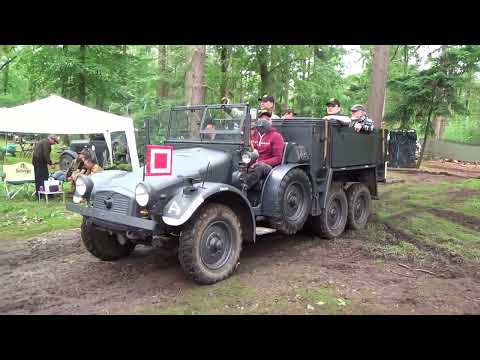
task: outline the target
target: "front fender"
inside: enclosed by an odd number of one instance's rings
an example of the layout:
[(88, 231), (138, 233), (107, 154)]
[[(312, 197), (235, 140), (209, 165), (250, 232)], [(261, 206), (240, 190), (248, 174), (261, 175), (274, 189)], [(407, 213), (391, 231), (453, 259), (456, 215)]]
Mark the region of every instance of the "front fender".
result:
[(274, 204), (278, 202), (278, 191), (281, 182), (285, 175), (291, 170), (298, 167), (305, 167), (305, 164), (284, 164), (273, 168), (266, 178), (262, 191), (262, 215), (266, 216), (270, 216), (273, 212), (273, 208)]
[(183, 191), (184, 187), (180, 188), (177, 192), (164, 207), (162, 219), (167, 225), (174, 226), (182, 225), (190, 219), (191, 217), (200, 206), (211, 197), (218, 194), (226, 194), (230, 193), (236, 195), (249, 209), (253, 230), (255, 235), (255, 216), (248, 200), (238, 189), (230, 185), (210, 182), (206, 182), (202, 184), (195, 184), (196, 191), (185, 194)]

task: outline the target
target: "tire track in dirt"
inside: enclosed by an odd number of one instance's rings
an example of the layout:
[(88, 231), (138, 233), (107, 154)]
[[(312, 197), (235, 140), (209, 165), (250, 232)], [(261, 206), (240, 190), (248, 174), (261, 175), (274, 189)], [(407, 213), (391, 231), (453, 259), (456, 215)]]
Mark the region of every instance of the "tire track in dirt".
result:
[[(0, 314), (87, 314), (128, 313), (144, 306), (166, 306), (175, 302), (178, 295), (196, 291), (199, 286), (185, 279), (176, 257), (170, 253), (138, 246), (130, 257), (114, 262), (104, 262), (95, 258), (84, 249), (78, 229), (45, 235), (29, 241), (12, 241), (0, 243)], [(245, 244), (237, 271), (233, 276), (246, 286), (255, 289), (261, 298), (294, 298), (296, 288), (332, 287), (337, 295), (351, 300), (355, 304), (354, 313), (474, 313), (480, 313), (480, 304), (466, 298), (461, 294), (467, 294), (472, 299), (480, 298), (479, 281), (467, 275), (453, 279), (437, 279), (423, 273), (415, 279), (395, 275), (389, 271), (399, 267), (393, 262), (378, 264), (359, 247), (352, 244), (362, 242), (362, 233), (348, 233), (344, 237), (331, 241), (323, 240), (305, 233), (288, 237), (277, 233), (260, 237), (256, 244)], [(299, 302), (291, 313), (303, 313), (306, 305)], [(246, 302), (253, 299), (239, 299)]]

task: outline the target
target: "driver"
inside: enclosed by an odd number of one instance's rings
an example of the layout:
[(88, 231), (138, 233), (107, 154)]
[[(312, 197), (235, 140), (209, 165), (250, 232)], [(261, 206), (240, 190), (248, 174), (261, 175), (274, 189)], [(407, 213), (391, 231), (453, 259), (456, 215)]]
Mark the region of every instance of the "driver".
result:
[(211, 117), (207, 117), (205, 120), (206, 125), (204, 128), (204, 129), (207, 133), (207, 135), (208, 139), (212, 141), (215, 139), (216, 135), (216, 128), (214, 123), (214, 119)]
[(284, 145), (284, 141), (283, 137), (276, 129), (272, 127), (271, 119), (272, 115), (267, 109), (261, 109), (258, 114), (258, 118), (256, 123), (256, 127), (251, 136), (251, 143), (255, 151), (258, 151), (258, 159), (248, 167), (246, 178), (246, 183), (249, 190), (261, 180), (261, 179), (266, 177), (273, 167), (281, 164), (282, 160)]

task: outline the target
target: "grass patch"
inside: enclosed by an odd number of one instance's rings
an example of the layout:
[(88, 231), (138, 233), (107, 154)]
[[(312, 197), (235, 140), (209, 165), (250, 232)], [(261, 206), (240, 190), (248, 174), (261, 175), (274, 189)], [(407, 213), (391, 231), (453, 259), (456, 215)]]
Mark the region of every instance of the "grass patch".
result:
[(413, 244), (408, 242), (402, 241), (400, 241), (399, 244), (386, 245), (384, 250), (386, 254), (400, 259), (411, 259), (411, 258), (419, 255), (419, 251), (417, 247)]
[(423, 213), (409, 220), (406, 227), (422, 241), (428, 244), (447, 250), (452, 253), (480, 262), (480, 233), (474, 230), (472, 230), (452, 221), (427, 213)]
[(345, 311), (351, 303), (351, 301), (343, 298), (337, 297), (332, 289), (325, 287), (316, 289), (302, 288), (296, 289), (296, 294), (303, 300), (307, 301), (310, 306), (310, 310), (314, 310), (328, 313), (333, 314)]
[[(5, 190), (3, 184), (0, 184), (0, 191), (2, 198), (0, 201), (0, 227), (2, 230), (0, 234), (0, 240), (13, 239), (20, 239), (27, 238), (51, 231), (74, 228), (80, 227), (81, 221), (81, 216), (67, 210), (60, 194), (51, 199), (47, 205), (43, 197), (41, 202), (36, 198), (20, 192), (12, 201), (5, 198)], [(69, 191), (69, 186), (67, 183), (64, 190)], [(66, 195), (66, 201), (68, 201), (68, 195)]]
[[(465, 196), (455, 195), (465, 190), (480, 190), (480, 181), (475, 179), (455, 180), (430, 184), (413, 184), (408, 182), (381, 187), (380, 201), (374, 203), (377, 223), (370, 223), (364, 231), (364, 236), (367, 240), (362, 246), (377, 255), (402, 259), (415, 259), (424, 260), (429, 253), (418, 247), (423, 243), (431, 247), (439, 249), (441, 253), (453, 253), (472, 260), (480, 261), (480, 232), (464, 226), (457, 222), (430, 213), (428, 209), (449, 210), (466, 214), (480, 218), (480, 198), (467, 192)], [(382, 224), (387, 224), (404, 233), (406, 237), (396, 234), (390, 234), (391, 230), (386, 229)]]
[(199, 286), (192, 289), (177, 299), (174, 304), (157, 307), (151, 307), (145, 308), (138, 312), (139, 314), (160, 315), (186, 315), (209, 314), (243, 314), (249, 311), (252, 307), (251, 298), (257, 293), (254, 289), (244, 286), (237, 278), (230, 278), (219, 283), (208, 286)]

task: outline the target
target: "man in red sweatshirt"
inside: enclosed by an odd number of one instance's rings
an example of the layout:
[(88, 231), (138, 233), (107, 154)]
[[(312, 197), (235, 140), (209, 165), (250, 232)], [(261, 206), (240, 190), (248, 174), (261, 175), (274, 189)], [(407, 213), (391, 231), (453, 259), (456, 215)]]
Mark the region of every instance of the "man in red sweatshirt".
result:
[(249, 190), (263, 178), (266, 177), (274, 166), (281, 165), (284, 147), (284, 141), (283, 137), (276, 129), (272, 127), (271, 120), (271, 114), (267, 109), (263, 109), (258, 112), (256, 128), (251, 135), (251, 144), (254, 150), (258, 152), (258, 158), (254, 163), (249, 166), (247, 174), (246, 182)]

